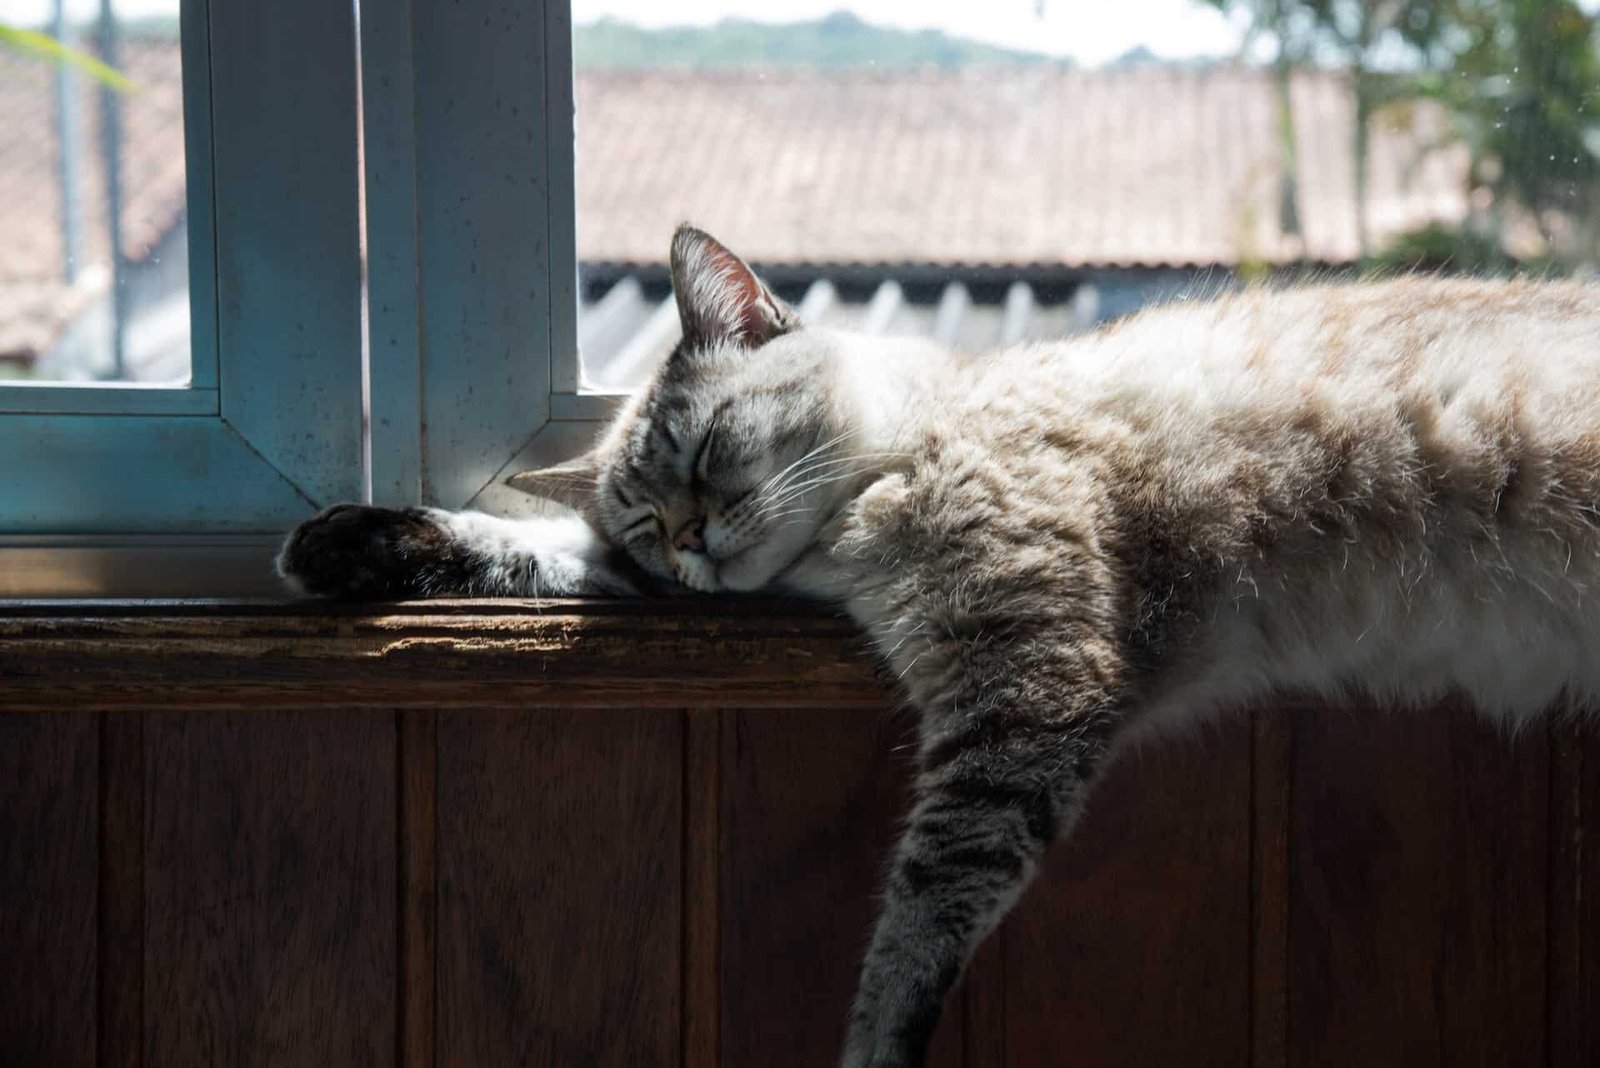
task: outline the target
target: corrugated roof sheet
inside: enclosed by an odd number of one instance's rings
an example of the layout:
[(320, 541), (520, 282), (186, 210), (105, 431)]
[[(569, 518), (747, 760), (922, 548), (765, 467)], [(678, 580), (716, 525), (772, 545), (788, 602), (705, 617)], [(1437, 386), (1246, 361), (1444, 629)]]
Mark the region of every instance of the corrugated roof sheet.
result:
[[(869, 281), (859, 272), (847, 283), (820, 272), (801, 271), (778, 289), (808, 325), (888, 335), (925, 337), (958, 351), (980, 352), (1028, 340), (1053, 340), (1084, 331), (1137, 307), (1193, 296), (1202, 298), (1232, 283), (1226, 278), (1205, 278), (1180, 272), (1144, 273), (1096, 282), (1085, 280), (1032, 283), (1020, 277), (1004, 285), (989, 281), (971, 284), (956, 278), (933, 284), (924, 281), (905, 285), (888, 273)], [(663, 272), (650, 271), (651, 278), (633, 272), (586, 288), (579, 321), (579, 344), (586, 384), (602, 389), (629, 389), (644, 383), (681, 337), (677, 308)]]

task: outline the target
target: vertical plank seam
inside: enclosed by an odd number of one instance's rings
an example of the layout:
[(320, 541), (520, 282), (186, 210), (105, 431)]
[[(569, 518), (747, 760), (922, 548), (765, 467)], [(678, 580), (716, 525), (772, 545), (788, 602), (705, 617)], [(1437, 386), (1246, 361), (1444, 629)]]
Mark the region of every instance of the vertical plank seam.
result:
[(1552, 721), (1546, 727), (1546, 743), (1548, 766), (1546, 781), (1547, 859), (1545, 930), (1545, 1065), (1554, 1068), (1558, 1062), (1561, 1001), (1559, 994), (1559, 964), (1558, 955), (1561, 899), (1564, 868), (1561, 857), (1565, 837), (1560, 797), (1564, 790), (1565, 776), (1557, 723)]
[(714, 709), (686, 709), (682, 711), (681, 800), (680, 1062), (684, 1068), (716, 1068), (720, 1063), (720, 1039), (722, 1011), (720, 853), (722, 793), (721, 751), (722, 739), (721, 713)]
[(694, 991), (691, 956), (693, 944), (693, 924), (694, 920), (693, 887), (694, 866), (698, 859), (693, 846), (693, 807), (694, 789), (692, 782), (694, 738), (694, 715), (689, 709), (680, 711), (681, 732), (680, 767), (680, 915), (679, 988), (680, 1007), (679, 1026), (679, 1068), (689, 1068), (692, 1043), (691, 1025), (694, 1011), (693, 1000)]
[(145, 773), (146, 758), (145, 739), (146, 714), (142, 711), (134, 712), (137, 726), (135, 752), (137, 756), (134, 779), (138, 804), (136, 829), (137, 837), (137, 923), (136, 938), (137, 960), (135, 989), (140, 1031), (135, 1049), (134, 1065), (139, 1068), (145, 1064), (146, 990), (146, 933), (148, 929), (146, 880), (147, 870), (145, 821), (148, 810), (148, 791)]
[(109, 748), (110, 742), (109, 712), (102, 711), (97, 715), (96, 731), (98, 748), (96, 773), (97, 789), (96, 799), (97, 857), (96, 883), (97, 897), (95, 912), (96, 936), (95, 945), (96, 987), (95, 1010), (95, 1040), (96, 1064), (101, 1068), (110, 1068), (113, 1064), (108, 1033), (108, 997), (109, 983), (108, 947), (110, 943), (108, 914), (111, 897), (111, 837), (109, 831), (110, 807), (108, 800), (111, 783)]
[(394, 1050), (397, 1068), (431, 1068), (437, 1062), (437, 802), (437, 712), (412, 710), (396, 712), (396, 789), (397, 945), (397, 1039)]
[(1581, 907), (1583, 872), (1582, 841), (1582, 742), (1576, 708), (1562, 707), (1548, 724), (1550, 771), (1548, 776), (1549, 872), (1547, 884), (1546, 941), (1546, 1059), (1551, 1068), (1576, 1068), (1583, 1064), (1581, 996), (1585, 963), (1582, 957)]
[[(1293, 1033), (1292, 1002), (1289, 988), (1293, 959), (1292, 954), (1294, 927), (1292, 921), (1295, 886), (1295, 869), (1291, 857), (1292, 837), (1297, 800), (1296, 758), (1299, 745), (1299, 714), (1290, 714), (1284, 720), (1281, 728), (1283, 735), (1277, 768), (1280, 809), (1280, 818), (1274, 844), (1280, 862), (1282, 939), (1280, 947), (1280, 984), (1276, 1004), (1281, 1015), (1276, 1033), (1279, 1042), (1278, 1061), (1282, 1068), (1289, 1068), (1291, 1043)], [(1281, 708), (1275, 714), (1283, 716)]]
[(429, 998), (429, 1045), (426, 1065), (432, 1068), (438, 1064), (439, 1006), (439, 976), (438, 925), (440, 894), (440, 870), (438, 838), (440, 782), (439, 767), (439, 738), (441, 715), (436, 712), (428, 712), (428, 734), (431, 757), (429, 810), (431, 814), (429, 830), (430, 870), (429, 883), (430, 899), (429, 922), (430, 926)]
[(1009, 1014), (1007, 1002), (1008, 994), (1008, 970), (1005, 966), (1005, 962), (1008, 958), (1008, 946), (1009, 936), (1006, 928), (1003, 924), (998, 932), (1000, 939), (1000, 952), (999, 959), (1002, 965), (995, 970), (996, 976), (994, 980), (996, 987), (995, 994), (999, 1017), (999, 1025), (996, 1030), (999, 1059), (998, 1063), (1004, 1068), (1009, 1068)]
[[(1249, 1002), (1247, 1016), (1249, 1055), (1253, 1068), (1286, 1068), (1289, 1058), (1289, 1002), (1287, 983), (1291, 932), (1288, 918), (1292, 875), (1288, 854), (1288, 830), (1293, 802), (1294, 709), (1264, 705), (1251, 711), (1249, 794), (1249, 844), (1250, 854), (1248, 954)], [(1269, 908), (1277, 912), (1275, 924), (1266, 912)], [(1266, 944), (1270, 935), (1276, 944)]]
[(1249, 895), (1248, 960), (1249, 994), (1247, 1018), (1249, 1060), (1253, 1068), (1262, 1068), (1261, 1059), (1263, 1055), (1257, 1046), (1260, 1030), (1258, 1020), (1260, 1010), (1259, 943), (1261, 936), (1260, 805), (1260, 764), (1262, 756), (1261, 733), (1261, 709), (1250, 712), (1252, 718), (1249, 745), (1249, 818), (1248, 837), (1249, 859)]
[[(95, 1056), (99, 1068), (137, 1068), (143, 1063), (145, 954), (144, 949), (145, 917), (143, 712), (102, 712), (97, 716), (97, 855), (95, 927)], [(130, 724), (130, 738), (113, 741), (123, 726)], [(120, 1011), (115, 1022), (108, 1016), (108, 1006), (115, 1004)], [(131, 1036), (123, 1025), (130, 1015), (135, 1019)], [(130, 834), (134, 840), (131, 866), (127, 840)], [(135, 907), (125, 909), (131, 895)]]
[(397, 710), (394, 714), (395, 756), (394, 766), (395, 876), (396, 911), (394, 921), (396, 956), (395, 966), (396, 998), (394, 1061), (396, 1068), (409, 1068), (409, 1021), (408, 1014), (409, 964), (407, 932), (410, 904), (409, 868), (406, 857), (408, 829), (406, 790), (408, 746), (406, 736), (406, 712)]

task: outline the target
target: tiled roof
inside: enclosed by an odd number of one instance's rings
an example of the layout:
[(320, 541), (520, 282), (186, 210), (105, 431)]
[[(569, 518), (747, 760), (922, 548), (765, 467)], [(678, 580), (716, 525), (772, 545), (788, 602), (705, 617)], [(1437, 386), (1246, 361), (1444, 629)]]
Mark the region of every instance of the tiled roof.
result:
[[(81, 153), (78, 184), (82, 217), (82, 266), (87, 269), (85, 282), (76, 291), (62, 284), (61, 204), (53, 68), (33, 59), (0, 49), (0, 355), (34, 355), (48, 347), (66, 318), (83, 307), (108, 277), (105, 180), (99, 153), (99, 94), (92, 81), (77, 78)], [(137, 90), (123, 95), (123, 241), (125, 256), (137, 262), (183, 217), (185, 184), (180, 60), (175, 42), (132, 38), (122, 41), (119, 65), (135, 83)]]
[[(1349, 143), (1352, 105), (1348, 82), (1334, 73), (1301, 74), (1292, 87), (1298, 125), (1304, 249), (1278, 234), (1273, 87), (1267, 72), (1237, 68), (1077, 71), (1042, 66), (949, 72), (596, 72), (578, 76), (579, 257), (589, 262), (660, 263), (673, 225), (690, 218), (762, 263), (1094, 266), (1235, 265), (1243, 261), (1348, 263), (1357, 256)], [(0, 51), (0, 356), (40, 353), (93, 294), (94, 264), (105, 262), (103, 175), (98, 164), (98, 94), (86, 83), (80, 98), (86, 285), (72, 291), (62, 284), (55, 120), (49, 67)], [(182, 217), (184, 184), (180, 70), (176, 43), (129, 39), (122, 58), (140, 91), (125, 97), (125, 248), (137, 261)], [(1372, 147), (1370, 218), (1375, 241), (1435, 219), (1458, 220), (1466, 213), (1463, 153), (1450, 150), (1421, 159), (1418, 146), (1439, 140), (1442, 119), (1426, 107), (1411, 109), (1410, 128), (1380, 127)]]
[[(1044, 66), (914, 74), (828, 71), (594, 73), (577, 79), (580, 258), (624, 262), (658, 261), (672, 225), (691, 218), (758, 262), (1044, 264), (1077, 266), (1234, 265), (1246, 260), (1350, 262), (1357, 257), (1351, 140), (1353, 103), (1348, 80), (1335, 73), (1304, 73), (1293, 82), (1305, 244), (1303, 252), (1280, 237), (1277, 214), (1278, 157), (1273, 85), (1269, 72), (1231, 66), (1201, 70), (1160, 67), (1085, 72)], [(1464, 153), (1444, 151), (1421, 161), (1418, 146), (1440, 140), (1441, 115), (1425, 107), (1410, 111), (1411, 129), (1381, 125), (1371, 150), (1369, 219), (1375, 241), (1433, 220), (1459, 220), (1466, 214)]]

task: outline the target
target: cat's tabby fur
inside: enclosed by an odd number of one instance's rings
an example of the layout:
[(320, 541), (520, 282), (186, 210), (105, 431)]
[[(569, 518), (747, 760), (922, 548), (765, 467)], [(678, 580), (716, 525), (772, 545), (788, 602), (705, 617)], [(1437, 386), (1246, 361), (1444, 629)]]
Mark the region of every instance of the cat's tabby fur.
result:
[(1084, 337), (962, 359), (930, 347), (809, 329), (713, 238), (685, 227), (671, 250), (685, 340), (585, 458), (516, 481), (573, 505), (586, 520), (513, 522), (430, 510), (336, 509), (306, 523), (287, 542), (281, 568), (313, 592), (339, 594), (515, 594), (631, 591), (673, 581), (700, 590), (782, 589), (841, 603), (869, 634), (921, 715), (917, 801), (895, 855), (851, 1020), (844, 1061), (849, 1068), (919, 1065), (942, 999), (978, 942), (1020, 894), (1046, 845), (1070, 827), (1108, 752), (1130, 733), (1282, 686), (1335, 694), (1357, 689), (1404, 704), (1460, 688), (1487, 714), (1514, 719), (1539, 711), (1564, 692), (1582, 704), (1600, 696), (1600, 289), (1576, 284), (1424, 280), (1244, 293), (1151, 311)]

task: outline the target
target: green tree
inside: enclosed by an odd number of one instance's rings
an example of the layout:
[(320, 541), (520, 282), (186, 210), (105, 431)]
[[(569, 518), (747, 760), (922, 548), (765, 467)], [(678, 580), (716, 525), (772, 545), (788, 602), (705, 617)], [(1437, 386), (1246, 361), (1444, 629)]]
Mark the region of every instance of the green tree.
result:
[(83, 71), (101, 83), (121, 91), (132, 88), (131, 82), (121, 73), (87, 53), (64, 45), (54, 37), (42, 32), (0, 23), (0, 47), (49, 62), (67, 64)]
[(1446, 0), (1438, 6), (1448, 31), (1439, 35), (1429, 53), (1427, 67), (1415, 80), (1417, 94), (1442, 103), (1450, 117), (1455, 138), (1468, 149), (1470, 183), (1486, 206), (1473, 220), (1475, 229), (1501, 243), (1510, 217), (1519, 212), (1539, 229), (1547, 256), (1559, 260), (1600, 259), (1600, 64), (1596, 58), (1600, 19), (1586, 14), (1573, 0)]
[(1355, 114), (1350, 132), (1353, 164), (1355, 227), (1362, 256), (1369, 251), (1368, 197), (1370, 144), (1373, 119), (1381, 108), (1408, 93), (1404, 80), (1394, 71), (1421, 53), (1441, 28), (1433, 0), (1202, 0), (1210, 6), (1231, 13), (1242, 13), (1248, 20), (1247, 51), (1264, 41), (1272, 48), (1277, 101), (1281, 163), (1280, 216), (1284, 233), (1298, 233), (1296, 140), (1290, 90), (1294, 70), (1308, 66), (1346, 70), (1351, 80)]

